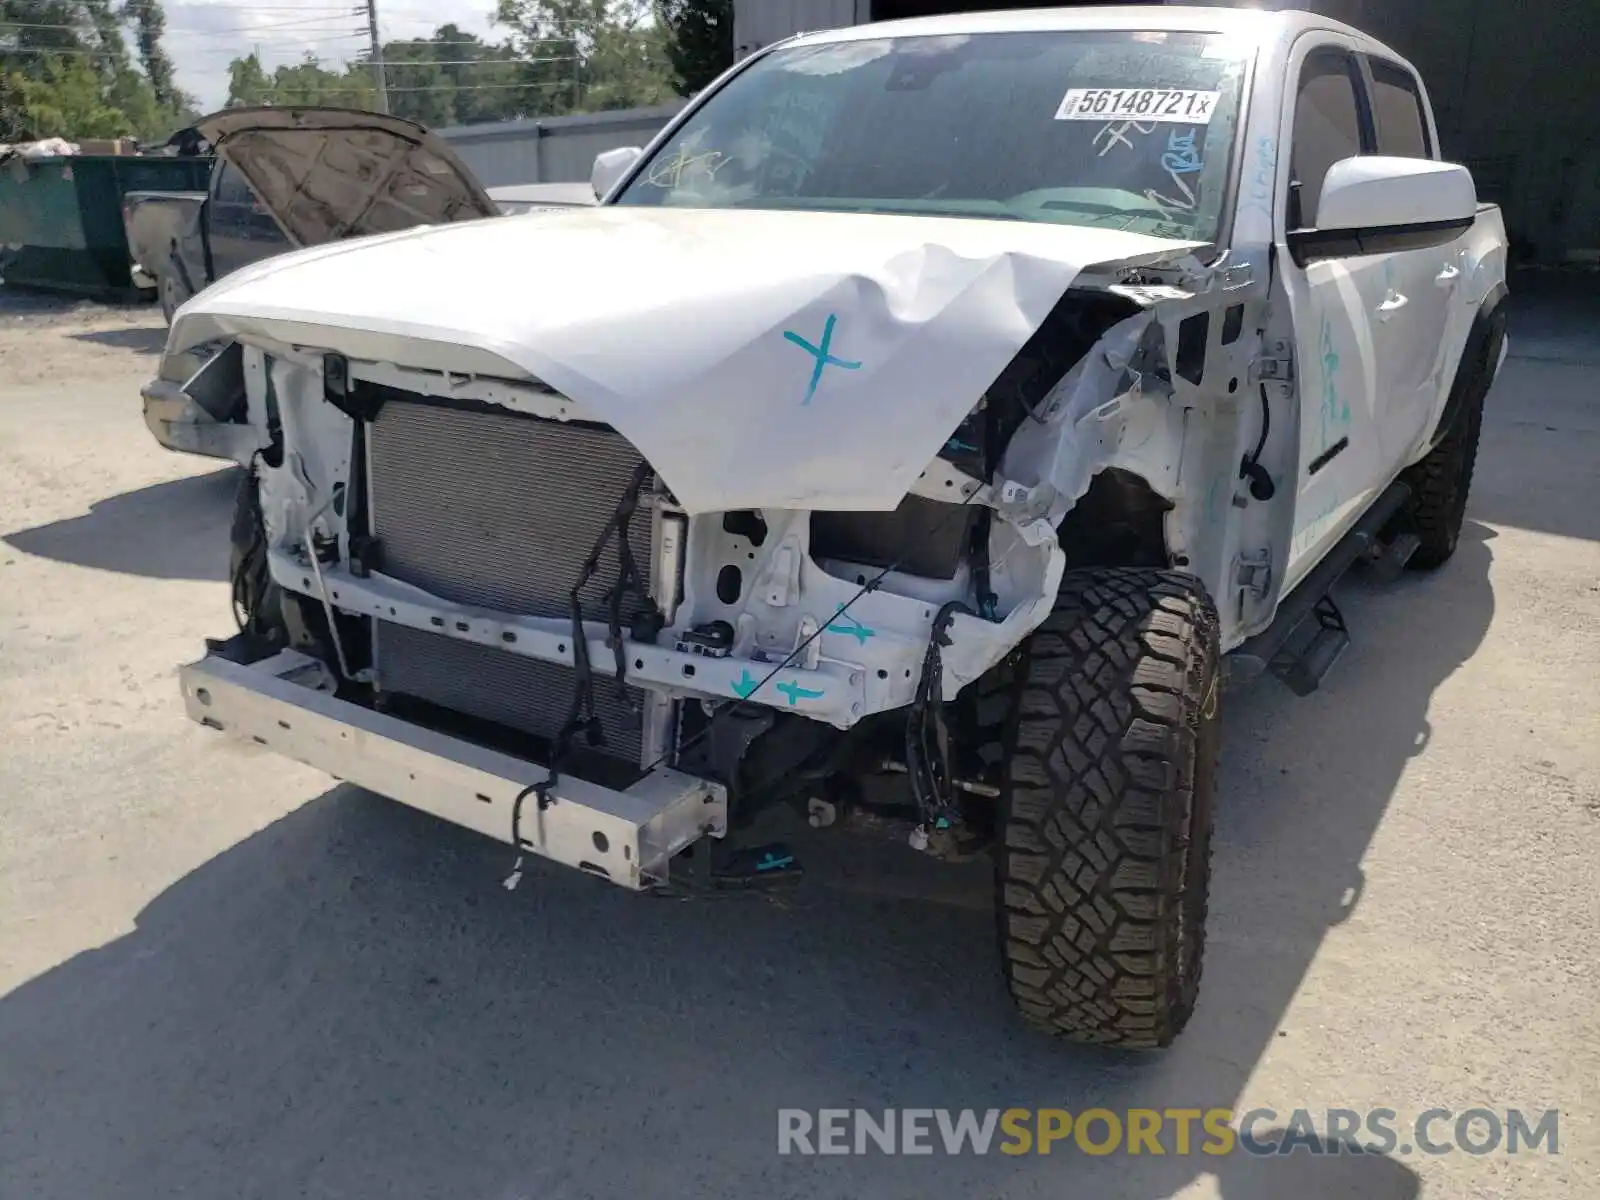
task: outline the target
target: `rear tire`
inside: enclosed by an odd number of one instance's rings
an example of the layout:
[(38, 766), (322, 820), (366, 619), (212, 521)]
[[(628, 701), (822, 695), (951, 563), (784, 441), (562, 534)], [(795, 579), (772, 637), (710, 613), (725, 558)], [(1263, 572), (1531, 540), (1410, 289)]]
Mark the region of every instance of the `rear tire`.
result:
[(170, 264), (158, 275), (157, 286), (162, 313), (166, 324), (170, 327), (177, 309), (193, 295), (177, 273), (174, 265)]
[(1053, 613), (1022, 649), (1016, 710), (1006, 748), (1001, 805), (1001, 842), (996, 856), (998, 924), (1004, 971), (1014, 1000), (1029, 1023), (1075, 1040), (1136, 1048), (1168, 1047), (1185, 1026), (1196, 1003), (1203, 955), (1218, 745), (1219, 633), (1215, 607), (1198, 579), (1180, 572), (1151, 568), (1097, 568), (1067, 572)]
[(1454, 555), (1462, 527), (1478, 450), (1485, 399), (1499, 353), (1500, 338), (1493, 334), (1473, 341), (1479, 351), (1472, 362), (1464, 362), (1456, 385), (1465, 391), (1452, 427), (1425, 457), (1403, 472), (1400, 478), (1413, 489), (1407, 508), (1410, 527), (1421, 543), (1406, 564), (1413, 569), (1430, 570), (1440, 567)]

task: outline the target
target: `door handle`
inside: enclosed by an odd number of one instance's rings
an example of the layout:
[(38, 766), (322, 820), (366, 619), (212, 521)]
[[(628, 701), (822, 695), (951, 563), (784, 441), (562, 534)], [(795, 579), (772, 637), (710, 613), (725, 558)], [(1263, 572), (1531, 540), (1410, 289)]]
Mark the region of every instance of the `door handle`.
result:
[(1442, 288), (1452, 287), (1461, 274), (1459, 268), (1452, 264), (1447, 262), (1434, 278), (1436, 285)]
[(1396, 312), (1403, 308), (1408, 302), (1408, 297), (1396, 291), (1391, 290), (1378, 307), (1378, 311), (1381, 315), (1379, 320), (1387, 320)]

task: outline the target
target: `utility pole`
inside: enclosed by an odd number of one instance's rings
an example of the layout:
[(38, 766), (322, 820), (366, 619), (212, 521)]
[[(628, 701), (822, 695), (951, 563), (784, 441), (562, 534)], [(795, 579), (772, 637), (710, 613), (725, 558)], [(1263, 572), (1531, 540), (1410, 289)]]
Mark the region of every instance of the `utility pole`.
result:
[(376, 4), (376, 0), (365, 0), (370, 42), (370, 55), (376, 88), (378, 112), (386, 114), (390, 112), (389, 107), (382, 50), (379, 34)]

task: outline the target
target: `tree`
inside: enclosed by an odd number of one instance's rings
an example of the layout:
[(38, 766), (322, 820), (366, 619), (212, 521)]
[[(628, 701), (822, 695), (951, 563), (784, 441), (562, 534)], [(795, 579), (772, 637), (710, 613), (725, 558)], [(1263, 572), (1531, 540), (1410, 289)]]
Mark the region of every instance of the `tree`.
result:
[(105, 102), (102, 79), (83, 55), (45, 58), (32, 79), (12, 70), (0, 79), (0, 140), (40, 139), (50, 137), (75, 138), (111, 138), (129, 134), (134, 130), (127, 114)]
[(257, 52), (242, 58), (235, 58), (229, 62), (229, 87), (224, 107), (254, 107), (269, 103), (271, 99), (272, 82), (265, 72)]
[(661, 26), (652, 21), (648, 0), (499, 0), (495, 20), (512, 31), (511, 43), (522, 63), (523, 103), (530, 112), (549, 114), (616, 109), (664, 103), (672, 97), (671, 70)]
[(363, 59), (348, 63), (338, 70), (329, 70), (309, 51), (298, 64), (278, 66), (270, 76), (266, 74), (256, 53), (229, 63), (230, 85), (225, 107), (268, 105), (323, 105), (373, 111), (376, 106), (376, 92), (369, 65)]
[(675, 88), (681, 96), (692, 96), (710, 83), (734, 62), (733, 0), (655, 0), (656, 19), (665, 31), (667, 52), (676, 78)]
[(429, 38), (387, 43), (383, 49), (391, 112), (433, 127), (500, 119), (519, 113), (519, 69), (513, 49), (505, 45), (492, 45), (452, 24), (445, 24)]
[(317, 57), (308, 51), (299, 63), (292, 66), (280, 66), (273, 72), (271, 103), (282, 105), (324, 105), (373, 111), (376, 107), (376, 91), (370, 66), (365, 59), (355, 60), (345, 65), (342, 71), (332, 71), (322, 66)]
[(158, 104), (165, 108), (176, 108), (181, 101), (175, 85), (173, 65), (160, 43), (165, 30), (164, 10), (159, 0), (127, 0), (123, 11), (125, 16), (135, 24), (140, 61)]
[[(673, 74), (664, 26), (651, 18), (649, 0), (501, 0), (497, 19), (513, 31), (505, 44), (492, 44), (447, 23), (428, 38), (392, 41), (384, 45), (385, 80), (391, 113), (434, 127), (520, 117), (660, 104), (671, 99)], [(368, 57), (360, 56), (335, 71), (308, 54), (300, 64), (277, 67), (270, 75), (254, 54), (230, 62), (227, 107), (273, 104), (320, 104), (372, 110), (377, 100)]]
[[(134, 133), (147, 138), (164, 137), (191, 118), (192, 100), (174, 87), (170, 62), (159, 44), (165, 25), (158, 0), (129, 0), (127, 9), (114, 7), (112, 0), (0, 0), (0, 74), (6, 81), (0, 109), (0, 135), (13, 139), (34, 136), (92, 137)], [(125, 18), (138, 25), (141, 58), (155, 80), (136, 69), (121, 30)]]

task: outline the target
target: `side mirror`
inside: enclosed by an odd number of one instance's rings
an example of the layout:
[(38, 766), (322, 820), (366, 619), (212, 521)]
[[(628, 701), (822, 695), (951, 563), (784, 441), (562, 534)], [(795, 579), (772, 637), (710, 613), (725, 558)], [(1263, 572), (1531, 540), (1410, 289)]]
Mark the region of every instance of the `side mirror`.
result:
[(603, 201), (610, 191), (642, 156), (642, 147), (628, 146), (602, 152), (596, 156), (591, 173), (591, 185), (597, 201)]
[(1289, 231), (1286, 241), (1298, 266), (1315, 260), (1429, 248), (1449, 243), (1473, 224), (1477, 209), (1476, 190), (1470, 173), (1464, 166), (1425, 159), (1362, 155), (1335, 162), (1325, 177), (1316, 210), (1316, 227)]

